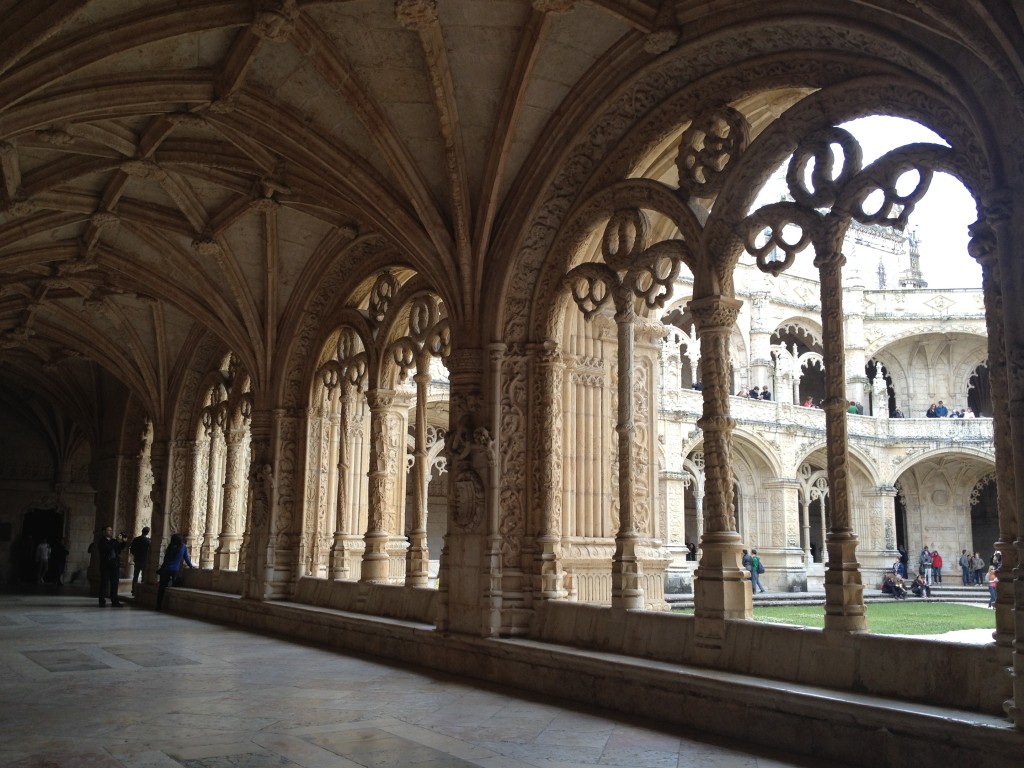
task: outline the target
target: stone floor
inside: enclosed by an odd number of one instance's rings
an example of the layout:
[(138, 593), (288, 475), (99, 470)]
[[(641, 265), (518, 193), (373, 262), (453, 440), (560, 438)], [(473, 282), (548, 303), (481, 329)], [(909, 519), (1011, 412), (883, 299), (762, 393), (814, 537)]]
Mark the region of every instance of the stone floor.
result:
[(36, 592), (0, 594), (0, 765), (30, 768), (180, 768), (353, 768), (464, 768), (574, 768), (589, 766), (725, 768), (816, 765), (816, 761), (702, 739), (699, 735), (668, 731), (508, 690), (479, 686), (469, 680), (426, 673), (132, 606), (98, 609), (93, 598), (41, 588)]

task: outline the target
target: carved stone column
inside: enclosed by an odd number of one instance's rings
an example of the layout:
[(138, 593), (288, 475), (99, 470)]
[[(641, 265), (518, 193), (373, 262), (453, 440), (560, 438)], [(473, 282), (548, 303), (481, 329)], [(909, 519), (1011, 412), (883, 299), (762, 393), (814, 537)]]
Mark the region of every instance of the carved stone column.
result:
[(219, 570), (237, 570), (239, 553), (241, 542), (241, 524), (244, 500), (242, 496), (244, 488), (241, 475), (246, 469), (242, 452), (244, 447), (245, 429), (240, 419), (225, 430), (225, 445), (226, 451), (223, 490), (223, 509), (221, 517), (222, 524), (215, 556), (215, 568)]
[(639, 553), (640, 535), (637, 529), (634, 467), (636, 427), (634, 419), (634, 372), (636, 315), (631, 300), (616, 307), (615, 319), (617, 330), (617, 390), (618, 394), (616, 431), (618, 438), (618, 476), (619, 526), (616, 534), (611, 575), (611, 598), (612, 608), (644, 608), (643, 572)]
[(482, 386), (484, 374), (482, 349), (454, 349), (449, 358), (451, 427), (445, 438), (449, 472), (448, 527), (442, 559), (441, 588), (445, 590), (445, 602), (440, 620), (449, 631), (485, 636), (496, 634), (500, 627), (491, 624), (490, 579), (484, 575), (487, 564), (487, 517), (489, 506), (487, 495), (493, 484), (490, 474), (493, 470), (494, 444), (488, 429)]
[(274, 524), (275, 482), (275, 459), (272, 438), (273, 412), (266, 410), (253, 410), (250, 420), (250, 451), (247, 514), (248, 547), (245, 562), (245, 579), (243, 583), (243, 597), (260, 600), (272, 596), (274, 591), (271, 585), (274, 580), (272, 569), (276, 559), (272, 544), (272, 533)]
[(202, 527), (205, 521), (205, 511), (207, 507), (207, 496), (208, 490), (206, 476), (209, 465), (210, 439), (199, 439), (191, 442), (191, 474), (190, 485), (191, 489), (190, 506), (186, 523), (183, 530), (190, 553), (198, 553), (202, 543)]
[(117, 522), (125, 525), (131, 532), (131, 536), (138, 535), (143, 526), (151, 526), (152, 518), (152, 499), (151, 494), (153, 482), (152, 468), (150, 460), (152, 435), (151, 426), (148, 422), (140, 441), (140, 449), (138, 457), (138, 477), (136, 483), (137, 494), (132, 519)]
[(719, 649), (724, 639), (724, 619), (750, 619), (752, 607), (752, 596), (742, 564), (742, 539), (736, 530), (732, 480), (731, 435), (736, 425), (729, 412), (730, 388), (728, 341), (741, 305), (740, 301), (730, 297), (714, 296), (690, 301), (689, 307), (700, 335), (701, 346), (704, 411), (698, 422), (704, 437), (704, 532), (701, 542), (701, 559), (695, 574), (695, 615), (697, 622), (696, 643), (699, 648)]
[(150, 447), (150, 464), (152, 472), (151, 498), (152, 502), (151, 551), (158, 557), (162, 557), (163, 550), (168, 541), (171, 533), (168, 513), (168, 474), (171, 463), (169, 453), (169, 441), (156, 432)]
[[(998, 646), (1007, 650), (1011, 669), (1010, 692), (1006, 707), (1016, 726), (1024, 731), (1024, 513), (1018, 508), (1016, 488), (1024, 479), (1024, 389), (1019, 351), (1024, 345), (1024, 326), (1019, 312), (1007, 312), (1005, 307), (1019, 307), (1024, 298), (1024, 278), (1019, 262), (1019, 245), (1024, 225), (1018, 212), (1016, 222), (1011, 217), (1016, 203), (1007, 190), (1000, 190), (983, 200), (981, 217), (971, 228), (970, 253), (982, 266), (988, 345), (988, 359), (994, 415), (993, 428), (996, 457), (997, 506), (1000, 534), (995, 546), (1004, 554), (997, 588), (995, 640)], [(1010, 419), (998, 418), (1001, 413), (1009, 413)]]
[(825, 413), (831, 526), (826, 538), (828, 561), (825, 574), (826, 597), (824, 627), (826, 631), (867, 631), (867, 626), (860, 569), (856, 559), (857, 537), (852, 529), (847, 424), (848, 403), (845, 386), (843, 294), (842, 289), (842, 266), (845, 260), (840, 252), (821, 254), (816, 261), (819, 267), (822, 312), (823, 346), (826, 397), (824, 405)]
[[(770, 385), (774, 386), (771, 375), (770, 330), (765, 324), (764, 314), (770, 295), (767, 291), (753, 293), (750, 300), (751, 305), (750, 330), (751, 378), (747, 385), (751, 387), (755, 385), (763, 387)], [(778, 392), (772, 391), (773, 398), (778, 398)]]
[(354, 394), (351, 385), (346, 381), (342, 381), (338, 394), (339, 401), (337, 482), (335, 516), (335, 530), (330, 556), (330, 568), (331, 578), (335, 580), (344, 580), (353, 578), (356, 564), (351, 553), (354, 544), (358, 544), (358, 549), (362, 550), (362, 536), (357, 533), (350, 518), (350, 507), (351, 437), (354, 418)]
[[(969, 252), (982, 266), (988, 348), (988, 364), (994, 414), (1007, 412), (1009, 405), (1009, 382), (1007, 376), (1006, 342), (1003, 324), (1004, 312), (1003, 290), (997, 253), (997, 227), (1002, 238), (1011, 236), (1005, 204), (987, 211), (970, 229), (972, 239), (969, 245)], [(1013, 543), (1019, 534), (1016, 516), (1015, 480), (1012, 462), (1001, 459), (1012, 454), (1013, 446), (1010, 420), (996, 418), (992, 420), (996, 455), (996, 477), (999, 536), (994, 547), (1004, 554), (1002, 570), (1011, 575), (1018, 564), (1019, 553)], [(1014, 638), (1014, 579), (1002, 577), (997, 587), (995, 640), (999, 646), (1012, 650)]]
[(390, 538), (388, 533), (394, 526), (388, 523), (395, 517), (392, 470), (395, 459), (393, 454), (396, 450), (388, 421), (394, 401), (395, 395), (393, 390), (376, 389), (366, 393), (370, 411), (370, 467), (368, 473), (369, 490), (368, 507), (368, 528), (364, 536), (365, 548), (362, 560), (362, 571), (360, 581), (364, 583), (387, 583), (390, 569), (387, 547)]
[(427, 464), (427, 425), (426, 416), (428, 388), (431, 380), (429, 370), (420, 370), (413, 376), (416, 387), (416, 395), (414, 437), (415, 442), (412, 475), (413, 520), (409, 533), (409, 548), (407, 552), (406, 586), (424, 586), (428, 583), (429, 569), (429, 556), (427, 544), (427, 498), (429, 475), (429, 468)]
[(531, 349), (533, 369), (533, 389), (532, 404), (534, 434), (533, 447), (532, 528), (535, 532), (535, 594), (544, 599), (559, 599), (565, 596), (561, 558), (561, 539), (562, 497), (561, 488), (563, 416), (562, 405), (564, 362), (553, 344), (539, 345)]
[(213, 568), (217, 542), (217, 536), (220, 525), (221, 497), (221, 486), (218, 480), (224, 447), (222, 426), (218, 424), (220, 411), (208, 412), (204, 416), (204, 425), (209, 442), (209, 462), (207, 470), (207, 501), (203, 540), (198, 564), (202, 568)]

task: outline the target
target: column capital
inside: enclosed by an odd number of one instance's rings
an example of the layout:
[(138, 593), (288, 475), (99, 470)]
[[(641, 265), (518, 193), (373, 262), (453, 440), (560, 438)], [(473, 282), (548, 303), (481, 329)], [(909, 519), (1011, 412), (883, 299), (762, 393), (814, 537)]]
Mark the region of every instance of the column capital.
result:
[(741, 300), (732, 297), (722, 296), (710, 296), (690, 301), (687, 306), (690, 311), (698, 330), (702, 333), (731, 330), (736, 321), (739, 311), (743, 304)]

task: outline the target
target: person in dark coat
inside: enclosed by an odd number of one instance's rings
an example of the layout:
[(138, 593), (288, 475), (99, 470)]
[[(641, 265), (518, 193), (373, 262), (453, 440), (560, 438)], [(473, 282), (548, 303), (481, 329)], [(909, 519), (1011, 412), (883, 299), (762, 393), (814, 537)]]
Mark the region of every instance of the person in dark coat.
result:
[(188, 551), (181, 534), (176, 533), (171, 536), (170, 542), (165, 550), (163, 561), (158, 571), (160, 577), (156, 605), (156, 610), (160, 611), (168, 584), (174, 584), (178, 577), (183, 561), (191, 569), (195, 567), (190, 559)]
[(120, 555), (122, 550), (127, 544), (127, 537), (122, 533), (114, 540), (112, 526), (106, 526), (103, 531), (98, 541), (98, 555), (100, 574), (99, 606), (103, 608), (106, 604), (106, 593), (109, 589), (109, 596), (113, 607), (122, 607), (118, 594), (120, 571)]
[(150, 528), (147, 526), (142, 529), (141, 535), (132, 540), (129, 550), (132, 556), (134, 565), (131, 590), (133, 595), (135, 595), (136, 585), (143, 576), (144, 570), (147, 564), (151, 545), (151, 539), (149, 538)]

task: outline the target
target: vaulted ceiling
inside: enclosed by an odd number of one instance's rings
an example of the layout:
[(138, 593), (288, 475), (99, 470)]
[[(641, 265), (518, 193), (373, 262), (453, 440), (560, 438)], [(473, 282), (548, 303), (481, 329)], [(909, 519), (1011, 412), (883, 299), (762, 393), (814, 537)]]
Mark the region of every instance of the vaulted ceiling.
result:
[[(265, 384), (285, 326), (308, 298), (327, 265), (360, 242), (381, 260), (412, 268), (437, 286), (457, 323), (470, 321), (479, 309), (495, 242), (536, 190), (563, 127), (584, 124), (595, 105), (612, 98), (622, 81), (672, 48), (738, 23), (755, 30), (761, 16), (805, 13), (805, 0), (394, 0), (0, 0), (0, 388), (56, 388), (65, 376), (67, 395), (83, 385), (82, 366), (98, 366), (128, 387), (150, 413), (165, 414), (200, 339), (211, 335), (238, 354), (258, 386)], [(1020, 3), (882, 0), (821, 3), (852, 24), (918, 25), (960, 46), (968, 38), (1020, 78)], [(771, 104), (749, 104), (750, 114), (771, 117)]]

